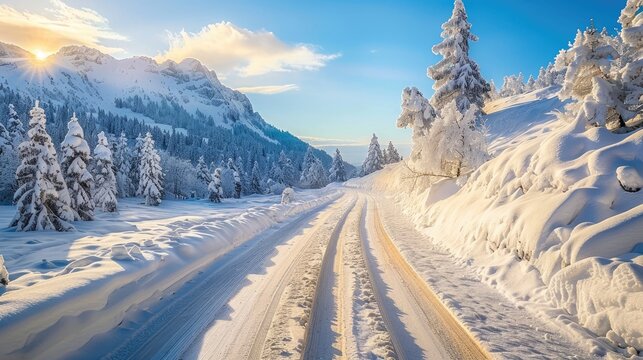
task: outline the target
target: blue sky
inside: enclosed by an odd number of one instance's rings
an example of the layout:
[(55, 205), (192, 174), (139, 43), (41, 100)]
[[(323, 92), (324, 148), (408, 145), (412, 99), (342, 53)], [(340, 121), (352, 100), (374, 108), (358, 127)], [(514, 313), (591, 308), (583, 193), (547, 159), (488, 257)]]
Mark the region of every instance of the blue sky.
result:
[[(68, 31), (60, 42), (80, 42), (103, 47), (117, 57), (140, 55), (174, 57), (192, 53), (196, 57), (213, 57), (210, 62), (227, 86), (247, 89), (255, 108), (270, 123), (319, 144), (341, 145), (351, 161), (356, 162), (373, 132), (384, 142), (409, 143), (409, 132), (395, 128), (395, 120), (399, 112), (400, 94), (404, 86), (415, 85), (428, 95), (432, 92), (430, 79), (426, 77), (426, 67), (439, 59), (429, 50), (439, 40), (440, 26), (450, 15), (453, 4), (452, 0), (396, 1), (331, 1), (315, 2), (284, 0), (272, 1), (229, 1), (184, 0), (180, 1), (66, 0), (4, 0), (0, 13), (0, 30), (10, 16), (36, 14), (44, 19), (57, 18), (62, 24), (51, 31), (78, 23), (78, 31)], [(523, 1), (509, 0), (464, 0), (474, 31), (481, 39), (473, 45), (471, 55), (480, 65), (483, 75), (501, 85), (503, 75), (520, 72), (536, 75), (540, 66), (545, 65), (573, 38), (577, 28), (585, 27), (593, 17), (597, 27), (616, 28), (618, 15), (625, 2), (618, 0)], [(209, 39), (218, 39), (230, 29), (247, 29), (249, 36), (256, 38), (223, 64), (220, 54), (206, 54)], [(176, 38), (182, 30), (195, 39), (192, 48), (168, 52), (170, 33)], [(248, 47), (262, 47), (266, 38), (273, 48), (252, 51), (258, 68), (239, 70), (234, 61), (242, 61)], [(38, 46), (36, 40), (3, 38), (0, 31), (0, 41), (14, 42), (31, 50)], [(205, 25), (227, 23), (197, 40), (197, 35)], [(290, 90), (274, 94), (260, 94), (267, 86), (276, 91)], [(74, 33), (90, 34), (85, 37), (75, 37)]]

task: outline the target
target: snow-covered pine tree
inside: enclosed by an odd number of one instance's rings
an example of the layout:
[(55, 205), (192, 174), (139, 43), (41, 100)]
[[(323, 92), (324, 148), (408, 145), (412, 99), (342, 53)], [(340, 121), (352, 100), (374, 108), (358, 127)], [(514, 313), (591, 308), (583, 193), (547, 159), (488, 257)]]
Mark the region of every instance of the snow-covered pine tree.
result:
[(329, 180), (326, 171), (323, 166), (322, 162), (316, 157), (308, 172), (307, 187), (313, 189), (317, 189), (322, 188), (329, 184)]
[(239, 170), (235, 168), (233, 168), (234, 188), (234, 198), (235, 198), (239, 199), (241, 197), (242, 189), (242, 181)]
[(490, 88), (488, 93), (487, 94), (488, 99), (492, 101), (498, 99), (499, 97), (498, 91), (496, 87), (495, 82), (492, 80), (490, 80), (489, 84)]
[(291, 159), (287, 157), (283, 149), (280, 153), (278, 161), (278, 165), (281, 171), (281, 179), (286, 186), (292, 186), (296, 183), (297, 175), (296, 171), (292, 163)]
[(402, 160), (401, 159), (401, 158), (398, 151), (394, 146), (390, 140), (388, 146), (386, 150), (385, 164), (389, 164), (396, 163)]
[(15, 191), (15, 171), (19, 163), (17, 153), (14, 149), (11, 136), (2, 123), (0, 123), (0, 199), (0, 203), (10, 202)]
[(533, 76), (531, 74), (525, 86), (525, 91), (528, 92), (535, 90), (536, 90), (536, 86), (535, 84), (536, 82)]
[(11, 139), (9, 133), (6, 128), (1, 122), (0, 125), (0, 157), (4, 156), (8, 156), (13, 147)]
[(117, 192), (116, 177), (114, 173), (114, 169), (112, 155), (107, 138), (102, 130), (98, 135), (98, 141), (93, 153), (95, 179), (94, 200), (97, 207), (107, 212), (115, 212), (117, 209)]
[(622, 11), (619, 18), (619, 22), (622, 26), (621, 35), (622, 42), (625, 48), (623, 52), (624, 65), (619, 72), (620, 78), (623, 85), (624, 95), (623, 103), (633, 116), (643, 117), (643, 84), (643, 13), (641, 9), (643, 6), (643, 0), (628, 0), (625, 7)]
[(412, 150), (410, 160), (417, 167), (421, 167), (426, 161), (431, 154), (426, 151), (427, 143), (427, 138), (430, 127), (436, 116), (436, 112), (427, 100), (417, 88), (413, 87), (406, 87), (402, 93), (402, 101), (401, 105), (402, 111), (397, 120), (397, 128), (412, 128)]
[(362, 166), (362, 175), (367, 175), (383, 168), (384, 161), (381, 149), (377, 137), (374, 133), (369, 146), (367, 155)]
[(441, 34), (443, 41), (431, 48), (436, 55), (441, 55), (444, 59), (428, 69), (426, 74), (435, 81), (433, 87), (435, 92), (431, 99), (431, 104), (439, 114), (443, 108), (452, 101), (455, 100), (459, 110), (463, 113), (472, 105), (476, 105), (476, 109), (483, 109), (485, 94), (490, 90), (489, 85), (480, 74), (479, 67), (469, 56), (469, 41), (478, 41), (477, 37), (471, 33), (471, 25), (468, 21), (467, 15), (462, 0), (455, 0), (451, 18), (441, 26), (443, 30)]
[(17, 170), (16, 175), (18, 189), (14, 195), (14, 199), (17, 205), (17, 213), (10, 223), (10, 227), (16, 227), (16, 231), (30, 231), (47, 230), (66, 231), (73, 230), (73, 226), (69, 222), (74, 220), (76, 215), (70, 206), (69, 194), (64, 181), (56, 155), (56, 152), (50, 137), (46, 130), (46, 118), (44, 110), (40, 106), (37, 100), (30, 112), (29, 128), (26, 139), (19, 146), (19, 151), (21, 163)]
[(144, 140), (143, 136), (139, 133), (135, 140), (135, 144), (131, 151), (130, 159), (131, 163), (130, 180), (132, 184), (133, 192), (128, 195), (133, 196), (138, 196), (139, 194), (138, 190), (140, 182), (140, 172), (139, 174), (141, 154), (143, 146)]
[(270, 168), (269, 173), (269, 178), (276, 182), (277, 183), (283, 184), (283, 175), (279, 166), (277, 162), (273, 162)]
[(70, 206), (78, 215), (81, 220), (88, 221), (94, 219), (94, 202), (92, 196), (94, 181), (93, 177), (89, 171), (88, 166), (90, 159), (90, 149), (88, 144), (84, 137), (84, 132), (74, 112), (67, 126), (68, 131), (61, 145), (61, 149), (62, 157), (60, 165), (67, 188), (70, 194)]
[(211, 175), (206, 164), (203, 156), (200, 156), (197, 163), (196, 168), (197, 174), (197, 178), (207, 187), (212, 180)]
[(432, 174), (456, 178), (470, 173), (488, 159), (488, 153), (485, 134), (480, 128), (476, 126), (477, 112), (472, 106), (464, 115), (460, 113), (456, 103), (452, 101), (444, 110), (431, 127), (427, 141), (432, 155), (429, 167)]
[(263, 193), (261, 183), (261, 175), (258, 162), (256, 161), (255, 160), (252, 170), (250, 188), (251, 186), (251, 193), (256, 194), (261, 194)]
[(313, 147), (309, 146), (304, 156), (303, 161), (301, 165), (302, 172), (301, 172), (299, 181), (301, 186), (305, 187), (309, 185), (310, 179), (309, 172), (311, 168), (317, 159), (313, 153)]
[(345, 168), (343, 159), (339, 150), (340, 149), (336, 149), (331, 168), (329, 171), (329, 180), (332, 182), (343, 182), (347, 180), (347, 176)]
[(113, 153), (114, 164), (116, 171), (117, 195), (122, 198), (131, 196), (135, 191), (134, 186), (129, 175), (132, 173), (131, 153), (128, 147), (128, 140), (124, 132), (122, 132), (116, 141), (114, 155)]
[(142, 141), (142, 145), (140, 155), (139, 170), (138, 172), (140, 177), (139, 182), (138, 193), (145, 198), (145, 205), (154, 206), (158, 206), (161, 202), (163, 191), (163, 175), (160, 161), (160, 157), (154, 146), (155, 143), (150, 132), (147, 132)]
[(209, 200), (216, 203), (220, 203), (223, 197), (223, 192), (221, 178), (221, 168), (216, 168), (212, 176), (212, 180), (208, 186), (209, 194)]
[(18, 147), (23, 140), (25, 136), (25, 132), (24, 127), (21, 120), (20, 120), (13, 104), (8, 105), (9, 116), (7, 122), (7, 130), (13, 145), (14, 151), (18, 152)]

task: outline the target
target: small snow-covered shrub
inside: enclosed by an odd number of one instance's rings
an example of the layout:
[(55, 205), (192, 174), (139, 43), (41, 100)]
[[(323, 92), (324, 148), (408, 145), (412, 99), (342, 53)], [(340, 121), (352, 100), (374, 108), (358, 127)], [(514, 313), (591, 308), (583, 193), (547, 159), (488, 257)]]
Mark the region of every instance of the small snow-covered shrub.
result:
[(294, 191), (292, 188), (288, 187), (283, 190), (282, 195), (281, 203), (284, 204), (288, 204), (294, 201)]

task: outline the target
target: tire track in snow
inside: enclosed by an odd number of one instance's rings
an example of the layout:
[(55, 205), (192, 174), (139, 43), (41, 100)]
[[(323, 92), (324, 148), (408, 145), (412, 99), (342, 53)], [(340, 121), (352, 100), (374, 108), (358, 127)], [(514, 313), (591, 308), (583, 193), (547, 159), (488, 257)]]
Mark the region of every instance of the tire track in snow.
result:
[(307, 211), (286, 224), (277, 227), (226, 254), (209, 268), (210, 274), (200, 280), (200, 286), (196, 286), (159, 312), (122, 345), (106, 357), (113, 359), (159, 359), (163, 358), (172, 359), (180, 358), (183, 353), (216, 318), (232, 296), (245, 284), (247, 275), (252, 273), (274, 254), (275, 247), (296, 234), (308, 223), (312, 222), (318, 214), (330, 206), (326, 204)]
[(368, 208), (362, 219), (361, 229), (371, 276), (376, 285), (376, 294), (399, 357), (403, 359), (432, 358), (473, 359), (492, 359), (488, 353), (438, 298), (401, 255), (384, 228), (375, 203), (369, 195)]

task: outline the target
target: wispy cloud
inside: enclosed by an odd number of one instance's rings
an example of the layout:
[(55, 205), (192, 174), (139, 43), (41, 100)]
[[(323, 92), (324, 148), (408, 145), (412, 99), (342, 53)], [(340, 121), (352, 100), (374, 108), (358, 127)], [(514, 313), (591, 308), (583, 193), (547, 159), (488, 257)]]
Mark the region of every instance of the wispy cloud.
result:
[(295, 91), (300, 88), (295, 84), (285, 84), (283, 85), (278, 85), (256, 86), (242, 87), (238, 87), (235, 89), (243, 93), (250, 93), (270, 95), (291, 91)]
[(316, 70), (325, 66), (328, 61), (338, 58), (339, 54), (321, 54), (314, 46), (302, 44), (290, 45), (277, 38), (274, 33), (263, 30), (254, 31), (239, 27), (229, 22), (221, 22), (203, 27), (199, 33), (190, 33), (183, 31), (176, 33), (168, 32), (169, 42), (169, 49), (156, 57), (161, 61), (168, 59), (176, 61), (191, 57), (199, 60), (215, 71), (224, 75), (233, 74), (244, 77), (261, 75), (273, 72), (279, 72), (299, 70)]
[(87, 8), (74, 8), (59, 0), (49, 0), (50, 6), (39, 13), (24, 11), (5, 5), (0, 5), (0, 41), (12, 43), (31, 51), (40, 51), (46, 53), (51, 53), (66, 45), (75, 44), (87, 45), (108, 53), (116, 53), (124, 51), (120, 48), (106, 46), (102, 44), (106, 40), (126, 41), (126, 37), (112, 30), (107, 19), (94, 10)]

